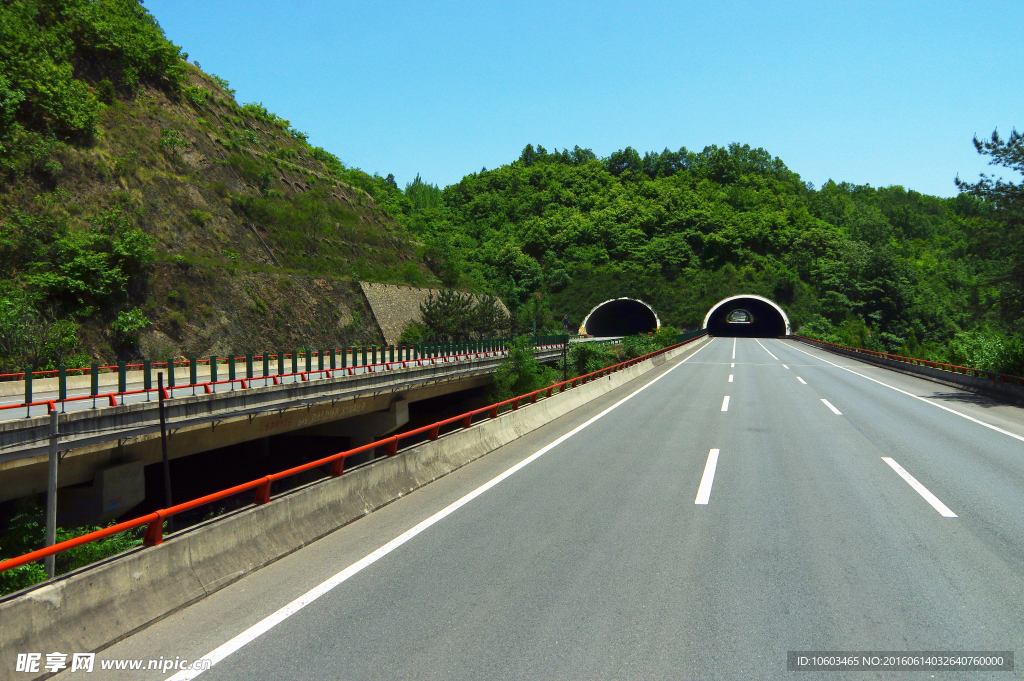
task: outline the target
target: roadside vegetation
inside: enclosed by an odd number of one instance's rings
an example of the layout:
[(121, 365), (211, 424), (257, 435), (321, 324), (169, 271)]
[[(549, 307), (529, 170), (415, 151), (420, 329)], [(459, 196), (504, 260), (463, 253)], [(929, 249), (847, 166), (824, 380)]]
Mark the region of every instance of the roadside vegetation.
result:
[[(45, 544), (45, 522), (44, 509), (26, 499), (18, 503), (18, 509), (0, 537), (0, 560), (12, 558), (37, 550)], [(101, 540), (82, 545), (57, 554), (55, 558), (55, 574), (63, 574), (141, 545), (145, 527), (112, 535)], [(20, 590), (47, 579), (43, 561), (37, 561), (0, 573), (0, 596)], [(101, 529), (98, 525), (89, 527), (57, 528), (56, 539), (58, 543)]]

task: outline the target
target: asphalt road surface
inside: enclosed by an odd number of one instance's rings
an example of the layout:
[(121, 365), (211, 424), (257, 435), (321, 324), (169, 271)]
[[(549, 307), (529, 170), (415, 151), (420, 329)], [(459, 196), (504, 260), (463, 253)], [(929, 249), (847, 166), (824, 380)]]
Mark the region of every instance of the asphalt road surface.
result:
[[(1021, 679), (1022, 659), (1014, 672), (789, 672), (787, 651), (1024, 651), (1024, 410), (838, 356), (793, 341), (717, 338), (684, 359), (680, 358), (105, 650), (97, 660), (211, 657), (217, 663), (196, 678), (211, 681), (265, 679), (703, 679)], [(173, 672), (105, 672), (105, 678), (164, 679)]]

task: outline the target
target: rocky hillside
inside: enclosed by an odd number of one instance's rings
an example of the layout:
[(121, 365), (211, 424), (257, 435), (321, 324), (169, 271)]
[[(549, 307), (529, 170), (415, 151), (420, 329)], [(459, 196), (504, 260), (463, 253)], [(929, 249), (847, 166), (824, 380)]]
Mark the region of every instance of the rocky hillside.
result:
[(279, 347), (329, 346), (381, 340), (357, 283), (362, 280), (419, 284), (435, 281), (417, 246), (394, 220), (404, 198), (392, 181), (351, 169), (259, 104), (237, 104), (226, 80), (204, 73), (168, 42), (151, 16), (136, 2), (6, 2), (0, 8), (0, 252), (0, 368), (82, 363), (143, 356), (198, 355)]

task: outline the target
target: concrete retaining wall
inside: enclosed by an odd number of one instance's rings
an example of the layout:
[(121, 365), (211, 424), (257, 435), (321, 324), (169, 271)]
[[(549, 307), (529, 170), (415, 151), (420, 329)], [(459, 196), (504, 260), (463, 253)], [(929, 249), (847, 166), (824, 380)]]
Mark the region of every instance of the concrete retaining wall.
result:
[(955, 373), (951, 371), (916, 365), (900, 361), (842, 349), (800, 338), (793, 339), (833, 353), (854, 358), (861, 361), (882, 366), (901, 373), (921, 377), (945, 385), (987, 396), (997, 400), (1024, 406), (1024, 386), (1012, 383)]
[(408, 493), (431, 482), (614, 389), (681, 354), (691, 352), (706, 342), (707, 337), (619, 372), (500, 416), (346, 473), (342, 477), (322, 480), (285, 494), (265, 505), (247, 508), (171, 536), (160, 546), (135, 550), (65, 576), (37, 588), (0, 600), (0, 678), (13, 677), (13, 662), (18, 651), (99, 651), (128, 635)]

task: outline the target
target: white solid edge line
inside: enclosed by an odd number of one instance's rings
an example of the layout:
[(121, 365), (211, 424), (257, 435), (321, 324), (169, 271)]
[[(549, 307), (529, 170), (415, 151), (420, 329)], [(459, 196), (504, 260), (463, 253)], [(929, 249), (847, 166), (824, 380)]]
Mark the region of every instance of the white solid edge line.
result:
[(816, 356), (790, 344), (789, 346), (793, 349), (803, 353), (811, 357), (825, 362), (831, 365), (849, 372), (895, 391), (911, 397), (985, 427), (1018, 440), (1024, 442), (1024, 436), (1011, 432), (975, 418), (951, 408), (890, 385), (876, 379), (870, 377), (848, 368), (841, 366), (821, 357)]
[(774, 359), (778, 361), (779, 358), (769, 351), (764, 345), (760, 343), (760, 341), (755, 338), (755, 342), (756, 342)]
[(720, 450), (713, 447), (709, 452), (707, 459), (706, 464), (699, 486), (695, 500), (695, 505), (708, 505)]
[(915, 478), (890, 457), (880, 457), (934, 508), (944, 517), (953, 518), (959, 517), (954, 513)]
[(732, 374), (730, 374), (728, 380), (730, 383), (734, 382), (734, 375)]
[(732, 352), (732, 359), (734, 360), (736, 356), (736, 348), (737, 338), (734, 337), (734, 340)]
[(730, 396), (726, 395), (723, 400), (721, 408), (722, 413), (723, 412), (727, 412), (728, 410), (730, 400)]
[(803, 379), (801, 377), (797, 376), (797, 380), (801, 382), (802, 384), (807, 385), (807, 382)]
[[(686, 358), (660, 375), (593, 417), (449, 505), (414, 526), (361, 559), (347, 567), (200, 658), (211, 661), (209, 669), (215, 665), (364, 569), (390, 553), (422, 532), (542, 456), (549, 451), (609, 413), (666, 376), (712, 343), (713, 338)], [(202, 674), (204, 670), (182, 670), (165, 681), (189, 681)]]
[(821, 398), (821, 400), (834, 414), (839, 415), (843, 414), (825, 398)]

